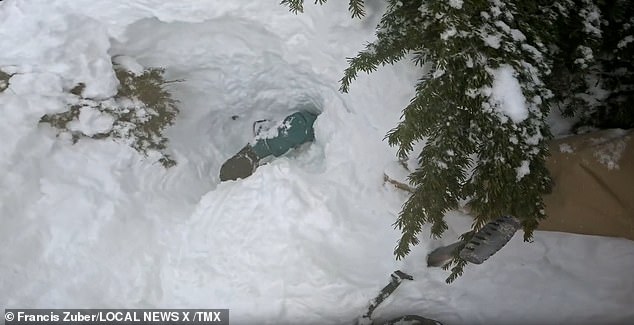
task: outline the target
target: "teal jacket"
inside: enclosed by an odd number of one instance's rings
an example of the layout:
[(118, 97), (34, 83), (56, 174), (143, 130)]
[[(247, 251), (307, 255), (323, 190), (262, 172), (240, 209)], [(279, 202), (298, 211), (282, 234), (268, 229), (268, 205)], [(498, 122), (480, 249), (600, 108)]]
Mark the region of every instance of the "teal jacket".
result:
[(285, 118), (283, 122), (277, 128), (277, 136), (270, 138), (262, 138), (257, 140), (253, 147), (255, 153), (259, 159), (272, 155), (279, 157), (289, 150), (302, 144), (314, 140), (314, 132), (313, 125), (318, 115), (304, 111), (299, 111)]

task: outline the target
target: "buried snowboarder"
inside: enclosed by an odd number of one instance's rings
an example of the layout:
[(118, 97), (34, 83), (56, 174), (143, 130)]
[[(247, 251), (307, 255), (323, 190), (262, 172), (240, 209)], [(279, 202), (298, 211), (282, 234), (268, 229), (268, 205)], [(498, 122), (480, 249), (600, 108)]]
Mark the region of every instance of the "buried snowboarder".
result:
[(221, 167), (220, 172), (220, 180), (223, 181), (242, 179), (251, 175), (258, 166), (262, 159), (271, 156), (277, 157), (281, 156), (290, 150), (303, 144), (314, 140), (314, 134), (313, 125), (318, 115), (303, 109), (288, 116), (279, 124), (271, 128), (267, 128), (264, 124), (270, 121), (264, 120), (254, 122), (255, 143), (253, 145), (249, 143), (236, 154), (225, 162)]
[[(253, 125), (253, 130), (255, 137), (255, 144), (248, 144), (221, 166), (220, 177), (221, 181), (235, 180), (248, 177), (253, 173), (263, 159), (270, 156), (278, 157), (283, 155), (293, 148), (314, 140), (314, 132), (313, 125), (318, 115), (309, 111), (301, 110), (288, 116), (279, 124), (272, 126), (269, 120), (258, 120)], [(373, 319), (373, 312), (388, 296), (392, 294), (401, 283), (403, 279), (414, 280), (410, 276), (398, 270), (392, 274), (390, 283), (380, 291), (379, 295), (369, 303), (367, 312), (357, 320), (357, 325), (367, 325), (378, 324)], [(442, 325), (440, 322), (416, 315), (406, 315), (380, 323), (384, 325), (399, 324), (426, 325)]]

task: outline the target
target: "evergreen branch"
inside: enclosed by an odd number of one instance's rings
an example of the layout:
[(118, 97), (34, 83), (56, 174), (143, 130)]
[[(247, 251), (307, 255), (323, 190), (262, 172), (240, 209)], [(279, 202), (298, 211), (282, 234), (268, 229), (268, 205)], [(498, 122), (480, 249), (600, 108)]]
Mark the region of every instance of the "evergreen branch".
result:
[(407, 50), (401, 48), (407, 43), (403, 40), (398, 40), (389, 46), (385, 45), (376, 45), (373, 43), (368, 44), (364, 50), (359, 53), (355, 58), (348, 58), (349, 67), (344, 70), (344, 75), (340, 81), (341, 85), (339, 90), (345, 94), (349, 91), (349, 87), (352, 80), (356, 79), (359, 71), (370, 73), (376, 70), (379, 65), (393, 64), (403, 58), (406, 54)]
[(451, 273), (445, 281), (448, 284), (450, 284), (463, 274), (464, 268), (468, 263), (463, 259), (459, 256), (460, 252), (471, 239), (475, 235), (476, 231), (472, 230), (461, 235), (460, 237), (460, 241), (463, 245), (460, 245), (454, 250), (452, 259), (442, 267), (444, 271), (445, 270), (449, 270), (451, 267)]
[(399, 158), (403, 159), (407, 158), (408, 154), (413, 150), (413, 145), (415, 141), (421, 140), (424, 135), (428, 133), (424, 131), (425, 127), (420, 125), (419, 120), (416, 115), (422, 113), (420, 109), (424, 102), (422, 96), (417, 95), (404, 110), (403, 119), (396, 127), (390, 130), (386, 136), (388, 140), (389, 145), (394, 146), (398, 146), (397, 154)]
[[(352, 15), (352, 18), (362, 18), (365, 14), (364, 4), (364, 0), (350, 0), (349, 5), (349, 10)], [(295, 14), (299, 13), (303, 13), (304, 9), (303, 5), (305, 0), (281, 0), (280, 4), (288, 7), (291, 12)], [(317, 4), (322, 5), (328, 1), (326, 0), (315, 0), (314, 3)]]
[[(420, 50), (422, 46), (420, 35), (420, 25), (413, 22), (413, 20), (418, 15), (416, 10), (420, 4), (419, 1), (413, 1), (405, 4), (398, 2), (391, 1), (386, 12), (377, 27), (377, 40), (366, 45), (365, 49), (358, 53), (356, 57), (352, 58), (348, 58), (349, 67), (344, 71), (344, 75), (340, 81), (341, 86), (340, 91), (344, 93), (348, 92), (351, 81), (355, 79), (360, 71), (368, 73), (375, 71), (379, 65), (393, 64), (399, 61), (408, 53), (415, 50)], [(363, 12), (363, 1), (356, 0), (350, 0), (350, 9), (354, 16), (356, 12)], [(412, 20), (403, 20), (401, 16), (410, 16)]]
[(283, 0), (279, 3), (284, 6), (287, 6), (291, 12), (295, 14), (304, 12), (303, 11), (303, 6), (304, 0)]
[(397, 245), (394, 250), (394, 254), (397, 261), (407, 256), (411, 251), (411, 247), (416, 245), (420, 242), (417, 237), (417, 233), (421, 231), (413, 229), (407, 227), (403, 227), (402, 235)]
[[(513, 215), (521, 220), (526, 240), (530, 239), (540, 220), (545, 219), (542, 195), (550, 191), (550, 177), (545, 165), (547, 142), (551, 137), (545, 119), (553, 102), (567, 104), (564, 113), (583, 112), (581, 122), (592, 125), (634, 127), (633, 102), (634, 76), (631, 58), (634, 54), (634, 42), (629, 41), (634, 31), (634, 4), (625, 0), (599, 1), (595, 0), (519, 1), (463, 1), (460, 10), (445, 1), (387, 0), (388, 6), (376, 28), (377, 39), (348, 61), (349, 65), (340, 81), (340, 91), (346, 93), (359, 72), (371, 73), (383, 65), (393, 64), (411, 53), (413, 63), (422, 73), (415, 87), (415, 95), (404, 109), (400, 121), (385, 137), (391, 146), (397, 146), (399, 159), (408, 159), (418, 141), (425, 140), (425, 146), (417, 156), (420, 167), (408, 177), (415, 190), (404, 205), (394, 225), (403, 234), (393, 252), (397, 259), (404, 258), (419, 241), (418, 237), (424, 226), (431, 226), (432, 236), (440, 236), (447, 227), (444, 216), (447, 211), (457, 208), (459, 201), (469, 198), (468, 206), (474, 217), (472, 231), (478, 230), (489, 221), (502, 215)], [(497, 71), (510, 66), (513, 77), (520, 85), (529, 116), (514, 122), (491, 94)], [(451, 268), (448, 284), (462, 274), (466, 262), (456, 256), (446, 268)], [(348, 8), (354, 18), (364, 16), (364, 0), (350, 0)], [(611, 92), (595, 104), (585, 99), (592, 97), (588, 87), (599, 87)], [(302, 11), (303, 0), (284, 0), (291, 10)], [(530, 173), (518, 172), (525, 165), (530, 166)], [(598, 80), (597, 85), (589, 85), (588, 80)]]
[(454, 281), (460, 276), (464, 273), (464, 268), (467, 264), (467, 261), (466, 261), (459, 257), (456, 257), (446, 265), (448, 269), (452, 264), (453, 266), (451, 269), (451, 273), (445, 281), (447, 284), (451, 284)]
[(365, 15), (364, 4), (364, 0), (350, 0), (349, 3), (349, 10), (352, 15), (352, 18), (361, 18)]

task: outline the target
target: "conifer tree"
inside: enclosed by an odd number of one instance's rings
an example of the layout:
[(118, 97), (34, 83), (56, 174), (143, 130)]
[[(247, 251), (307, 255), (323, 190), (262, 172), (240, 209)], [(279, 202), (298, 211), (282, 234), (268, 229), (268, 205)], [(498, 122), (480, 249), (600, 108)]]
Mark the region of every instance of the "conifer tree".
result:
[[(475, 220), (471, 230), (462, 236), (466, 241), (487, 222), (503, 215), (513, 215), (521, 220), (526, 241), (530, 239), (540, 220), (545, 218), (542, 196), (550, 190), (550, 179), (545, 163), (550, 132), (545, 119), (554, 103), (566, 114), (579, 114), (582, 123), (599, 125), (604, 122), (634, 120), (632, 105), (634, 86), (632, 64), (634, 24), (631, 1), (625, 0), (536, 0), (386, 0), (387, 8), (376, 29), (376, 40), (368, 44), (357, 56), (350, 59), (341, 82), (341, 90), (346, 93), (359, 72), (373, 72), (381, 65), (392, 64), (407, 57), (412, 59), (421, 76), (415, 86), (416, 94), (405, 108), (400, 122), (387, 136), (390, 145), (398, 146), (398, 155), (404, 158), (412, 154), (418, 155), (419, 168), (408, 177), (415, 189), (404, 205), (394, 225), (403, 232), (394, 252), (397, 258), (403, 258), (418, 241), (418, 236), (425, 225), (430, 224), (432, 235), (438, 237), (448, 228), (443, 215), (466, 202)], [(466, 262), (457, 257), (446, 268), (453, 267), (448, 283), (460, 275)], [(349, 8), (353, 17), (363, 16), (363, 1), (350, 0)], [(303, 0), (282, 0), (294, 13), (303, 11)], [(596, 97), (597, 80), (609, 96)], [(424, 142), (422, 151), (413, 153), (414, 143)], [(606, 27), (617, 32), (605, 37)]]
[[(589, 109), (582, 110), (576, 109), (582, 118), (579, 126), (590, 125), (601, 128), (617, 127), (622, 128), (634, 128), (634, 2), (626, 0), (607, 0), (598, 2), (598, 10), (601, 14), (601, 25), (603, 36), (599, 44), (599, 50), (597, 55), (595, 72), (587, 83), (587, 90), (579, 96), (592, 97), (593, 102)], [(592, 93), (599, 94), (594, 96), (587, 96)]]
[(553, 28), (551, 41), (553, 56), (553, 72), (550, 77), (550, 83), (558, 109), (567, 116), (571, 116), (578, 112), (587, 112), (591, 110), (593, 98), (581, 95), (587, 92), (589, 83), (598, 75), (597, 55), (600, 51), (601, 29), (599, 18), (596, 14), (598, 9), (593, 3), (593, 0), (568, 0), (559, 2), (547, 8), (547, 14), (548, 20), (553, 22)]

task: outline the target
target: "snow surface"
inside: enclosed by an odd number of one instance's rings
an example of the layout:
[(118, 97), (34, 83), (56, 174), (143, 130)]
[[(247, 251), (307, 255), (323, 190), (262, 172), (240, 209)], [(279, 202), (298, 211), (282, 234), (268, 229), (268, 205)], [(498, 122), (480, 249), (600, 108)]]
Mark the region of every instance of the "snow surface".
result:
[(92, 136), (96, 134), (109, 132), (112, 128), (115, 121), (114, 117), (108, 114), (100, 112), (99, 110), (93, 107), (83, 107), (79, 109), (79, 116), (77, 121), (71, 121), (68, 126), (69, 130), (81, 132), (88, 136)]
[[(295, 16), (273, 1), (46, 0), (0, 1), (0, 69), (13, 75), (8, 89), (0, 94), (0, 239), (0, 307), (139, 308), (231, 308), (232, 324), (352, 324), (397, 268), (409, 273), (415, 280), (406, 282), (374, 312), (379, 320), (408, 313), (436, 319), (448, 324), (582, 324), (587, 323), (618, 324), (634, 322), (634, 277), (634, 243), (628, 240), (565, 234), (537, 232), (534, 243), (526, 244), (516, 235), (506, 247), (481, 266), (472, 266), (452, 285), (445, 284), (446, 270), (426, 268), (425, 255), (434, 248), (449, 243), (470, 227), (471, 218), (454, 212), (447, 216), (450, 228), (442, 241), (432, 241), (426, 228), (419, 244), (404, 261), (395, 261), (391, 252), (400, 234), (391, 227), (407, 195), (383, 183), (383, 170), (395, 163), (395, 150), (382, 140), (412, 96), (416, 75), (407, 61), (359, 78), (345, 96), (336, 90), (348, 57), (353, 55), (369, 40), (383, 8), (369, 1), (365, 21), (350, 20), (345, 1), (332, 1), (321, 7), (307, 6), (305, 14)], [(68, 110), (69, 90), (81, 82), (87, 85), (82, 95), (88, 98), (108, 98), (116, 92), (117, 83), (110, 59), (119, 55), (127, 67), (166, 67), (166, 79), (185, 79), (169, 88), (178, 100), (181, 111), (174, 126), (168, 130), (171, 154), (179, 164), (167, 171), (124, 144), (106, 140), (83, 139), (76, 143), (38, 122), (42, 115)], [(306, 102), (324, 110), (315, 123), (316, 142), (299, 151), (261, 167), (249, 179), (219, 184), (218, 174), (221, 163), (241, 148), (252, 136), (252, 122), (261, 119), (279, 119)], [(94, 132), (107, 127), (98, 116), (87, 115), (80, 127)]]

